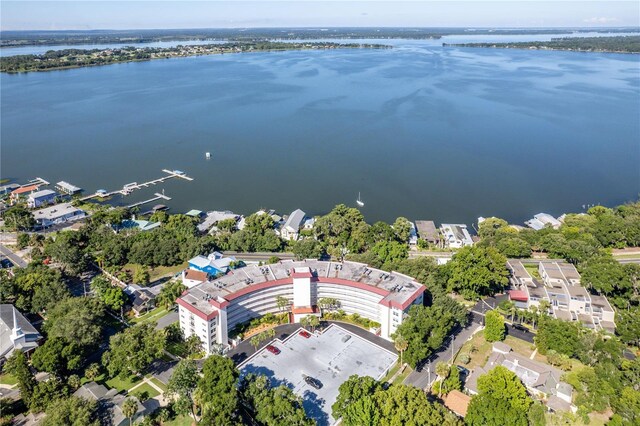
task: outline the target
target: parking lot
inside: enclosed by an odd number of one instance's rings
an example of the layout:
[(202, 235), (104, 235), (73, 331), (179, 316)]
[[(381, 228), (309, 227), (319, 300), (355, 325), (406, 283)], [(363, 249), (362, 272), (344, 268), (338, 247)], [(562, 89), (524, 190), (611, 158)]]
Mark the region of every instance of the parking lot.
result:
[[(271, 344), (279, 349), (280, 353), (276, 355), (264, 348), (239, 366), (242, 375), (249, 373), (266, 375), (274, 386), (284, 384), (291, 388), (295, 393), (303, 398), (303, 404), (307, 414), (321, 426), (333, 424), (335, 420), (331, 416), (331, 406), (337, 398), (339, 386), (352, 375), (369, 376), (378, 379), (384, 376), (388, 370), (397, 361), (397, 355), (370, 342), (332, 323), (322, 334), (313, 334), (308, 338), (303, 337), (298, 331), (283, 341), (275, 340)], [(304, 381), (305, 376), (310, 376), (322, 382), (322, 389), (315, 389)]]

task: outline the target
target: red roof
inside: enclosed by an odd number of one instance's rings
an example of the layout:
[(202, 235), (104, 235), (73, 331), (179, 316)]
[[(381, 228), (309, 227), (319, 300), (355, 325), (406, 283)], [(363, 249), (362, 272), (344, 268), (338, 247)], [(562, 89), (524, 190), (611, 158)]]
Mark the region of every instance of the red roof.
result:
[(38, 189), (40, 187), (37, 185), (28, 185), (30, 186), (26, 186), (18, 188), (11, 192), (11, 195), (17, 195), (29, 192), (32, 192)]
[(525, 302), (528, 301), (528, 296), (526, 291), (516, 290), (512, 290), (508, 291), (510, 299), (512, 300), (521, 301)]
[(464, 417), (466, 416), (471, 399), (471, 397), (457, 390), (452, 390), (446, 397), (444, 401), (444, 405), (459, 416)]
[(207, 281), (208, 277), (207, 273), (205, 272), (195, 270), (191, 269), (188, 269), (185, 274), (185, 278), (190, 280), (201, 281), (199, 282)]
[(292, 308), (292, 313), (295, 314), (306, 314), (319, 313), (318, 307), (314, 305), (314, 306), (293, 307)]

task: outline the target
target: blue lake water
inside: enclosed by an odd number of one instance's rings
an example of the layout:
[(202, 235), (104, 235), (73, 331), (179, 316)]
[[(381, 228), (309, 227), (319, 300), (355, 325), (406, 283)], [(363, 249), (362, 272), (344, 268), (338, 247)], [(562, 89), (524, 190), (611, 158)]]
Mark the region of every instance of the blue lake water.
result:
[(581, 210), (584, 203), (616, 204), (637, 198), (640, 191), (640, 55), (459, 48), (442, 48), (442, 40), (384, 40), (396, 48), (388, 50), (340, 50), (216, 55), (113, 65), (70, 70), (0, 76), (1, 100), (1, 176), (21, 181), (38, 176), (53, 182), (64, 179), (91, 192), (99, 188), (113, 190), (129, 182), (140, 182), (162, 176), (161, 168), (182, 169), (196, 180), (189, 182), (174, 180), (127, 197), (125, 204), (151, 197), (153, 193), (164, 188), (172, 211), (227, 209), (248, 214), (263, 206), (287, 213), (298, 207), (311, 214), (325, 213), (338, 203), (354, 204), (359, 191), (365, 204), (362, 210), (368, 221), (391, 220), (398, 216), (449, 222), (473, 223), (478, 216), (499, 216), (518, 223), (543, 210), (555, 214)]

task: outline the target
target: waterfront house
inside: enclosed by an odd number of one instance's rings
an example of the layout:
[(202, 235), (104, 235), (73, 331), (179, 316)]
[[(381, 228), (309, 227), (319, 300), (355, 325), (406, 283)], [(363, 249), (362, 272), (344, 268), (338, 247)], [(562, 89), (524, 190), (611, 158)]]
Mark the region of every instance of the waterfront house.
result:
[(410, 230), (409, 238), (408, 242), (410, 246), (414, 246), (417, 245), (418, 241), (418, 236), (415, 224), (412, 222), (410, 222), (411, 227)]
[(297, 209), (291, 213), (284, 224), (280, 230), (280, 234), (281, 238), (291, 241), (296, 241), (299, 236), (299, 232), (301, 228), (305, 218), (305, 212), (299, 209)]
[(16, 349), (25, 353), (29, 353), (37, 348), (42, 337), (29, 321), (11, 304), (0, 304), (0, 360), (9, 358)]
[(444, 240), (447, 247), (452, 248), (460, 248), (473, 245), (473, 240), (470, 235), (467, 229), (467, 226), (463, 224), (441, 224), (441, 232), (444, 237)]
[(37, 191), (40, 185), (34, 184), (29, 185), (25, 185), (11, 191), (10, 196), (10, 200), (11, 204), (14, 204), (22, 199), (26, 198), (30, 194)]
[(6, 184), (8, 185), (4, 185), (0, 186), (0, 195), (4, 195), (9, 194), (16, 189), (17, 189), (21, 186), (17, 184)]
[(71, 203), (63, 203), (34, 211), (33, 215), (37, 223), (41, 227), (47, 227), (53, 225), (75, 220), (85, 217), (85, 212), (71, 205)]
[(54, 191), (47, 189), (31, 193), (27, 198), (27, 206), (30, 208), (37, 208), (45, 205), (52, 204), (55, 200), (55, 199), (58, 194)]
[(418, 220), (414, 222), (417, 229), (417, 233), (419, 238), (426, 241), (431, 244), (436, 245), (439, 243), (439, 235), (434, 222), (425, 220)]
[(525, 222), (526, 225), (535, 230), (539, 230), (545, 228), (543, 227), (550, 226), (554, 228), (554, 229), (558, 229), (562, 223), (557, 219), (551, 215), (546, 213), (538, 213), (531, 219)]
[(228, 219), (233, 219), (237, 222), (240, 218), (240, 216), (230, 211), (227, 210), (223, 211), (211, 211), (207, 213), (204, 219), (197, 227), (198, 231), (203, 232), (203, 233), (208, 231), (213, 232), (217, 231), (217, 227), (216, 229), (215, 226), (218, 222)]
[(151, 230), (161, 226), (161, 222), (154, 222), (143, 220), (139, 220), (134, 219), (130, 220), (125, 220), (120, 224), (119, 229), (137, 229), (142, 232)]

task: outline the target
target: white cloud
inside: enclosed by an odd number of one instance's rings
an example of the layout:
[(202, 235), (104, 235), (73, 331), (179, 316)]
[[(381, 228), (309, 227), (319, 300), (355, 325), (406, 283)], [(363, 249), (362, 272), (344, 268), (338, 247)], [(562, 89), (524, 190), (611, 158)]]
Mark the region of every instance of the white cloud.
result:
[(618, 21), (618, 19), (617, 18), (609, 17), (591, 17), (593, 18), (584, 19), (583, 22), (593, 24), (603, 24), (612, 23)]

